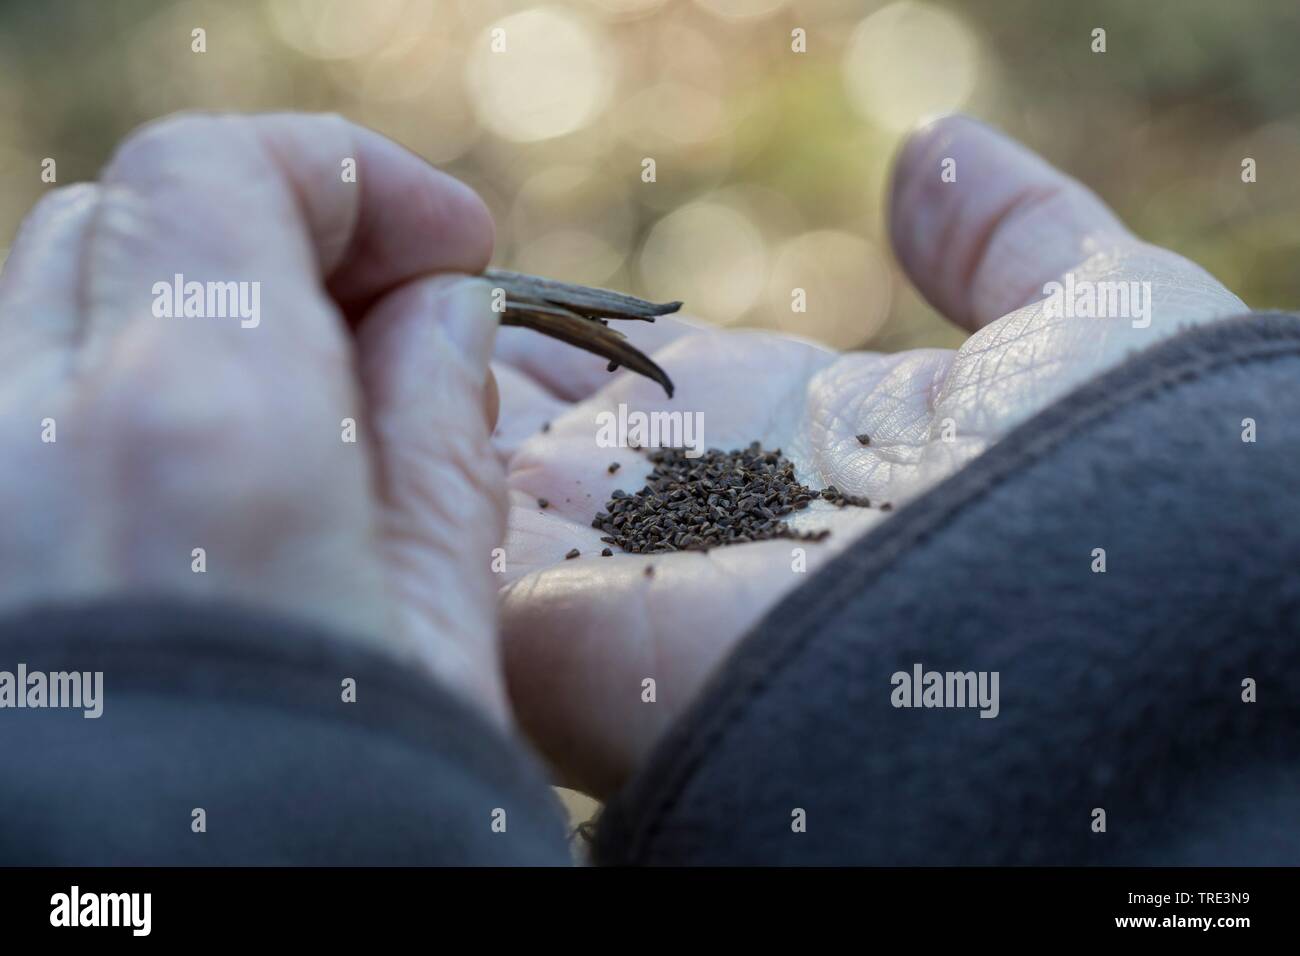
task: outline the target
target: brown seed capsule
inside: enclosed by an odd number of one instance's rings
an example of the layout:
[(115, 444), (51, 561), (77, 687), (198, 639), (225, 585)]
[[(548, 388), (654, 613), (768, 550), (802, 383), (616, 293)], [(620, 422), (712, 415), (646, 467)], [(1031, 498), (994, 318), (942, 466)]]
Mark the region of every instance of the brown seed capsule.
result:
[(621, 466), (619, 462), (614, 462), (609, 465), (607, 470), (610, 475), (615, 474), (620, 468)]
[(540, 509), (545, 509), (549, 507), (549, 503), (548, 499), (542, 498), (537, 498), (537, 504)]
[(855, 436), (860, 445), (865, 446), (869, 445), (870, 441), (870, 437), (866, 433)]
[(656, 317), (677, 311), (681, 302), (654, 303), (606, 290), (585, 287), (502, 270), (488, 269), (483, 275), (506, 293), (505, 309), (501, 317), (501, 325), (526, 327), (609, 359), (609, 371), (624, 366), (659, 383), (671, 399), (673, 392), (672, 381), (657, 364), (633, 346), (623, 334), (609, 327), (609, 319), (654, 321)]
[(614, 555), (613, 554), (612, 550), (607, 547), (601, 550), (601, 555), (606, 557)]
[(579, 557), (580, 553), (579, 549), (575, 548), (569, 551), (565, 556), (565, 560), (573, 559)]

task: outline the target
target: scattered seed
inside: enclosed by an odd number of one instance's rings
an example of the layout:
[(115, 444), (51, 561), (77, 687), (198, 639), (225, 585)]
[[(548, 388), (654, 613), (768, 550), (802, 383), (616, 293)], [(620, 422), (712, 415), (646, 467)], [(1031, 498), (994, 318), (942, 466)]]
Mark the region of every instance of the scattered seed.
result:
[(868, 497), (840, 494), (833, 503), (837, 506), (842, 508), (849, 506), (868, 508), (871, 506)]
[(551, 428), (551, 424), (548, 420), (542, 424), (541, 429), (541, 433), (548, 433)]
[(601, 550), (601, 555), (606, 557), (614, 555), (613, 554), (612, 550), (607, 547)]
[(861, 446), (866, 446), (870, 444), (870, 436), (864, 433), (856, 436), (857, 440)]
[(537, 498), (537, 504), (539, 508), (544, 509), (549, 508), (549, 500), (544, 498)]
[(644, 570), (644, 576), (648, 578), (654, 576), (655, 571), (653, 565), (647, 565)]
[(892, 504), (887, 502), (879, 505), (879, 510), (884, 511), (892, 511)]
[(646, 453), (653, 466), (644, 488), (632, 494), (616, 488), (602, 511), (597, 513), (591, 525), (606, 534), (602, 540), (627, 552), (649, 554), (686, 550), (706, 550), (725, 545), (780, 538), (810, 541), (825, 540), (830, 530), (796, 531), (783, 519), (819, 496), (839, 507), (868, 507), (867, 498), (842, 494), (833, 485), (819, 492), (796, 481), (793, 464), (777, 450), (765, 451), (757, 441), (745, 448), (728, 452), (712, 449), (697, 458), (687, 458), (683, 449), (657, 449)]
[(566, 553), (565, 558), (566, 560), (573, 559), (579, 557), (580, 553), (579, 549), (575, 548)]
[(615, 474), (620, 468), (621, 466), (619, 462), (614, 462), (609, 465), (607, 470), (610, 475)]

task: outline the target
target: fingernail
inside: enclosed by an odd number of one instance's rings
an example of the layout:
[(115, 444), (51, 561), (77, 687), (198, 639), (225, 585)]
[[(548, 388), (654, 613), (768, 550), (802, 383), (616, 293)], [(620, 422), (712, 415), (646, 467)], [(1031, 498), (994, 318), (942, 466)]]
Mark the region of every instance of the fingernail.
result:
[(486, 368), (492, 353), (500, 316), (491, 309), (491, 286), (483, 279), (466, 278), (457, 280), (437, 298), (435, 319), (440, 323), (445, 335), (474, 368)]

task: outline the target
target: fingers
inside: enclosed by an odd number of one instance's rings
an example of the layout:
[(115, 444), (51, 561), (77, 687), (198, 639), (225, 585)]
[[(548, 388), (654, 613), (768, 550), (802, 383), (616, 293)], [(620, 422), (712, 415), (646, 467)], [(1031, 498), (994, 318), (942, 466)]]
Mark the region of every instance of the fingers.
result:
[(175, 238), (220, 249), (237, 262), (310, 265), (310, 272), (325, 279), (343, 307), (359, 305), (420, 274), (443, 271), (478, 272), (487, 264), (494, 232), (487, 209), (473, 191), (386, 138), (333, 115), (279, 114), (250, 117), (180, 116), (146, 128), (128, 140), (103, 175), (106, 183), (124, 185), (170, 212), (169, 219), (183, 227), (202, 221), (206, 237), (192, 236), (193, 229), (181, 228)]
[(66, 340), (78, 323), (80, 273), (83, 250), (102, 197), (97, 185), (81, 184), (54, 190), (45, 196), (24, 220), (0, 278), (0, 361), (5, 371), (5, 386), (12, 386), (14, 373), (30, 369), (33, 359), (47, 352), (42, 346)]
[(496, 582), (489, 570), (505, 529), (505, 475), (490, 443), (490, 426), (484, 404), (490, 381), (488, 365), (497, 324), (486, 282), (453, 276), (413, 281), (381, 299), (360, 326), (358, 341), (361, 377), (377, 467), (381, 547), (397, 630), (445, 684), (484, 704), (504, 724), (507, 712), (496, 643)]
[[(329, 291), (350, 316), (358, 317), (377, 296), (415, 277), (436, 272), (480, 273), (493, 253), (494, 227), (486, 206), (473, 190), (386, 137), (337, 117), (285, 114), (253, 117), (253, 123), (300, 203), (322, 274), (328, 277)], [(343, 182), (343, 162), (355, 159), (356, 182)]]
[(1044, 296), (1043, 286), (1107, 246), (1137, 244), (1132, 236), (1098, 197), (1033, 153), (989, 127), (961, 115), (939, 119), (914, 133), (897, 158), (890, 202), (891, 233), (896, 254), (915, 285), (930, 303), (966, 330), (975, 331), (1007, 313)]
[[(94, 365), (126, 329), (153, 315), (165, 320), (151, 323), (155, 349), (195, 348), (221, 353), (237, 349), (254, 375), (301, 365), (301, 359), (324, 358), (337, 366), (346, 357), (346, 338), (321, 289), (321, 263), (338, 254), (322, 246), (320, 223), (333, 215), (342, 231), (356, 218), (356, 187), (323, 189), (313, 208), (301, 205), (293, 182), (267, 145), (270, 139), (250, 117), (182, 115), (150, 124), (126, 139), (100, 176), (105, 197), (88, 239), (82, 267), (83, 323), (76, 343), (85, 354), (82, 365)], [(347, 151), (347, 140), (339, 120), (315, 119), (320, 132), (317, 149), (328, 154)], [(245, 300), (207, 303), (206, 287), (232, 281)], [(186, 289), (199, 290), (187, 316), (184, 306)], [(304, 156), (305, 169), (317, 165)]]
[[(480, 271), (491, 254), (492, 226), (486, 209), (471, 190), (382, 137), (336, 117), (291, 115), (253, 117), (184, 115), (146, 126), (127, 140), (104, 171), (97, 191), (65, 199), (41, 213), (15, 246), (3, 293), (8, 301), (50, 300), (46, 324), (57, 324), (62, 344), (95, 354), (134, 320), (162, 315), (175, 319), (179, 334), (167, 338), (205, 348), (249, 350), (251, 336), (231, 336), (231, 328), (261, 329), (256, 351), (277, 353), (266, 363), (279, 369), (300, 356), (346, 362), (346, 337), (325, 288), (349, 315), (358, 315), (379, 295), (418, 275), (451, 270)], [(189, 282), (206, 286), (207, 300), (198, 300), (196, 314), (169, 315), (188, 296)], [(222, 285), (215, 318), (202, 309), (213, 300), (212, 287), (227, 283), (244, 297), (237, 301)], [(8, 325), (35, 321), (25, 310), (6, 309)], [(59, 309), (73, 289), (76, 307)]]

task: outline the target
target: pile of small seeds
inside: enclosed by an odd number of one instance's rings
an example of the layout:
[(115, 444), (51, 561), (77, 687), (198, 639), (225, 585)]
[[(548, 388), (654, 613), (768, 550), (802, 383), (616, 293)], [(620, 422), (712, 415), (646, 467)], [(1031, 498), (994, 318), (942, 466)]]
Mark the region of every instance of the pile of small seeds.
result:
[(591, 525), (605, 533), (601, 540), (631, 553), (657, 553), (690, 550), (703, 550), (726, 545), (781, 538), (819, 542), (830, 534), (829, 530), (796, 532), (784, 519), (819, 497), (839, 506), (869, 507), (866, 498), (842, 494), (832, 486), (818, 492), (794, 479), (794, 465), (778, 450), (766, 451), (755, 441), (746, 448), (724, 452), (713, 448), (696, 458), (688, 458), (683, 449), (658, 449), (647, 454), (654, 467), (643, 489), (631, 495), (615, 489), (605, 510), (596, 515)]

